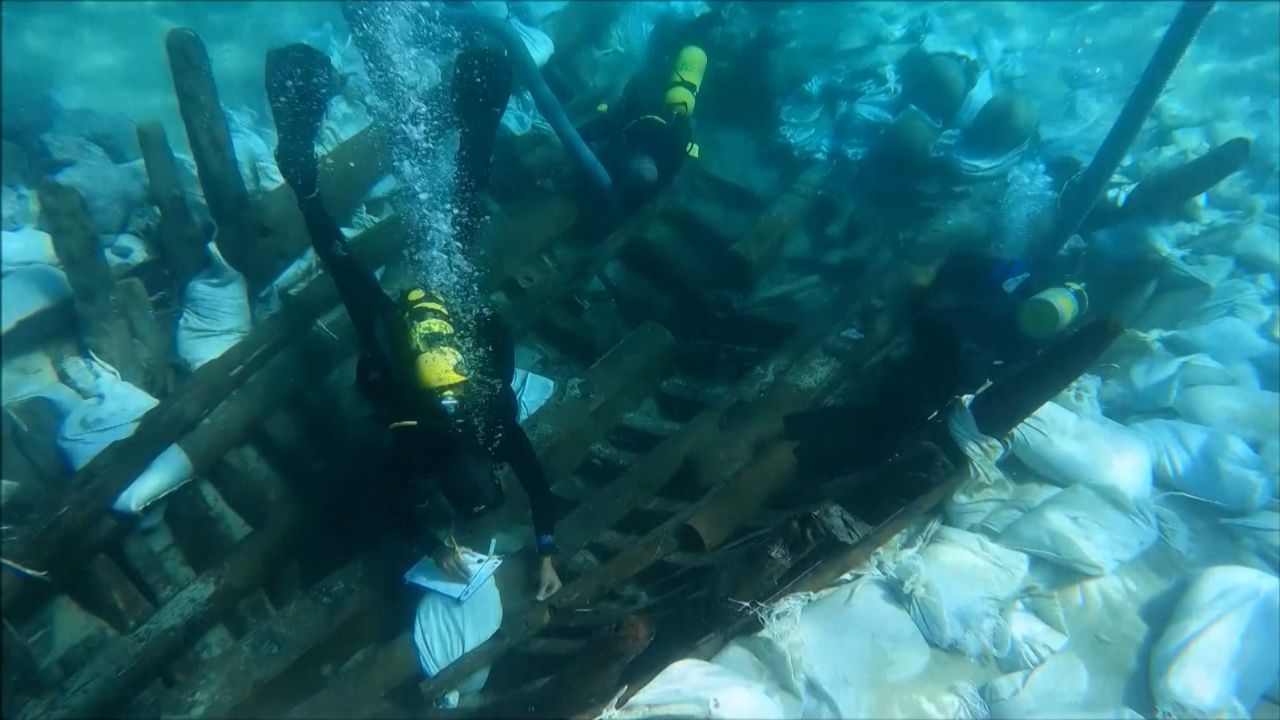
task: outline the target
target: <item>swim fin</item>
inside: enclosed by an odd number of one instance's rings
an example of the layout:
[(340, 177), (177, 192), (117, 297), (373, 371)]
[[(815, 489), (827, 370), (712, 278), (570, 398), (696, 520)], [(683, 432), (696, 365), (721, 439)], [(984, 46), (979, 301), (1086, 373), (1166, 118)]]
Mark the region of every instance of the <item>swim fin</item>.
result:
[(278, 134), (276, 159), (282, 174), (300, 198), (314, 193), (316, 187), (317, 167), (314, 146), (328, 101), (337, 93), (339, 78), (328, 57), (313, 47), (300, 43), (269, 50), (266, 58), (265, 75), (266, 91)]
[(486, 187), (489, 179), (492, 152), (498, 125), (508, 103), (513, 88), (513, 71), (511, 62), (502, 50), (482, 49), (462, 52), (456, 60), (452, 90), (452, 99), (460, 133), (458, 160), (459, 181), (464, 184), (464, 192), (475, 193)]

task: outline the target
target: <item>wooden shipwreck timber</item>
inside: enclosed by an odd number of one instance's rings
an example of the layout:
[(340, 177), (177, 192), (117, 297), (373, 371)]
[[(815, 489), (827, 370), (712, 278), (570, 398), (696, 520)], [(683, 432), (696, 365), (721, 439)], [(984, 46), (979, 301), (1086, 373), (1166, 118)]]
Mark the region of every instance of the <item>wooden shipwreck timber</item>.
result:
[[(825, 198), (821, 167), (752, 187), (707, 160), (687, 166), (668, 191), (602, 238), (586, 234), (570, 199), (545, 190), (499, 208), (489, 288), (520, 339), (550, 351), (561, 391), (525, 423), (556, 492), (575, 504), (557, 527), (565, 587), (545, 602), (530, 600), (524, 557), (505, 563), (498, 576), (507, 610), (501, 631), (433, 678), (423, 680), (404, 616), (387, 632), (374, 548), (352, 543), (359, 521), (345, 516), (342, 495), (368, 479), (342, 436), (355, 348), (352, 327), (327, 276), (312, 280), (224, 355), (176, 382), (166, 374), (169, 337), (139, 278), (114, 279), (87, 229), (76, 191), (51, 183), (40, 190), (51, 234), (71, 280), (74, 312), (85, 346), (162, 400), (133, 432), (69, 477), (52, 456), (54, 429), (39, 402), (19, 403), (5, 414), (5, 452), (61, 494), (39, 527), (5, 544), (3, 584), (5, 711), (15, 717), (380, 717), (467, 714), (589, 715), (678, 656), (706, 654), (754, 620), (741, 606), (831, 583), (912, 521), (934, 508), (965, 478), (966, 466), (943, 432), (907, 438), (883, 467), (815, 489), (796, 487), (796, 461), (781, 433), (784, 415), (850, 395), (906, 331), (919, 269), (901, 264), (870, 231), (852, 240), (853, 274), (819, 312), (793, 318), (769, 311), (771, 292), (757, 292), (790, 234)], [(167, 39), (179, 101), (222, 254), (259, 289), (308, 246), (288, 187), (251, 200), (244, 191), (203, 48), (195, 34), (179, 30)], [(205, 261), (201, 236), (183, 199), (168, 141), (159, 125), (143, 125), (138, 133), (161, 222), (158, 241), (173, 296)], [(160, 453), (176, 442), (192, 461), (196, 478), (167, 498), (159, 526), (143, 529), (109, 511), (110, 502)], [(320, 165), (327, 206), (347, 213), (385, 172), (376, 124), (334, 149)], [(994, 432), (1005, 432), (1088, 365), (1060, 352), (1058, 366), (1027, 369), (1031, 379), (987, 392)], [(397, 262), (405, 229), (393, 214), (350, 241), (370, 267)], [(475, 670), (493, 665), (480, 709), (433, 710), (433, 701)], [(528, 520), (521, 500), (472, 528), (477, 538)], [(1100, 326), (1074, 341), (1086, 356), (1116, 329)], [(892, 489), (863, 504), (858, 488)], [(851, 326), (865, 335), (855, 343), (840, 337)], [(727, 216), (742, 217), (740, 229), (716, 224)], [(709, 135), (702, 157), (716, 155)]]

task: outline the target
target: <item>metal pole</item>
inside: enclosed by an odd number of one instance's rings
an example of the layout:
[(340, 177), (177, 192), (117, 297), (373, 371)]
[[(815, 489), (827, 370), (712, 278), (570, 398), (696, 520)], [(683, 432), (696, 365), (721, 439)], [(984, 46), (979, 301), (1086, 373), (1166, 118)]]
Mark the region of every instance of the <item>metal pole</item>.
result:
[(1059, 214), (1053, 230), (1044, 242), (1042, 258), (1046, 259), (1056, 254), (1076, 230), (1095, 204), (1103, 189), (1140, 131), (1143, 124), (1204, 20), (1215, 5), (1214, 0), (1186, 0), (1168, 28), (1129, 98), (1089, 166), (1064, 189), (1059, 201)]

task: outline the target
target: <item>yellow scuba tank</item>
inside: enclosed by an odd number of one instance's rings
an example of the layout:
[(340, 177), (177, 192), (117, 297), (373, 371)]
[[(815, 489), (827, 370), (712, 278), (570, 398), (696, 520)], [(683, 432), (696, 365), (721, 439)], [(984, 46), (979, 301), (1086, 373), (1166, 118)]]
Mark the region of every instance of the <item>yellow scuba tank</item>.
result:
[(705, 74), (708, 61), (706, 53), (699, 47), (690, 45), (683, 48), (679, 52), (664, 95), (664, 106), (674, 115), (691, 116), (694, 110), (697, 96)]
[(1088, 308), (1088, 298), (1083, 285), (1076, 283), (1066, 283), (1062, 286), (1047, 289), (1026, 300), (1018, 310), (1017, 321), (1020, 331), (1025, 335), (1034, 339), (1046, 339), (1058, 334), (1072, 325)]
[(463, 368), (464, 362), (462, 354), (455, 346), (455, 333), (449, 311), (445, 306), (443, 296), (436, 292), (430, 292), (415, 287), (404, 295), (403, 310), (407, 326), (411, 351), (415, 354), (413, 361), (414, 376), (419, 385), (425, 389), (440, 390), (464, 383), (468, 379)]

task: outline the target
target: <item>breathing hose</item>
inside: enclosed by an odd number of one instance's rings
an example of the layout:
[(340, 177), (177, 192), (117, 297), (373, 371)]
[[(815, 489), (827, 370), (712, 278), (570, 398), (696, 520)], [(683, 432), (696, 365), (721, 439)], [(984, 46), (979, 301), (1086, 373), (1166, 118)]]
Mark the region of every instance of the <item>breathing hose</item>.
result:
[(444, 4), (447, 14), (476, 23), (494, 35), (505, 47), (515, 66), (515, 70), (530, 93), (538, 110), (559, 138), (571, 158), (578, 166), (589, 186), (612, 211), (618, 210), (619, 204), (610, 175), (573, 126), (560, 103), (555, 97), (543, 78), (539, 68), (510, 21), (510, 15), (500, 17), (478, 10), (471, 1)]

